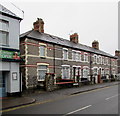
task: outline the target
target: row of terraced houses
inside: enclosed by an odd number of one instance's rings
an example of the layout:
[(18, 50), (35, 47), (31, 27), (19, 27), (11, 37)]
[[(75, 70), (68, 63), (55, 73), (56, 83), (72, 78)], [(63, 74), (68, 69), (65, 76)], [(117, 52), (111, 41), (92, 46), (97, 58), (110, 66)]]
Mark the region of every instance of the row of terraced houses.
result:
[[(36, 22), (33, 23), (33, 29), (25, 33), (21, 34), (20, 39), (20, 48), (21, 56), (24, 60), (21, 65), (21, 70), (23, 77), (24, 82), (23, 83), (24, 87), (29, 88), (36, 87), (34, 86), (42, 85), (42, 82), (44, 82), (46, 73), (55, 74), (54, 80), (55, 79), (68, 80), (73, 79), (75, 83), (80, 82), (84, 80), (88, 80), (94, 83), (101, 83), (105, 79), (109, 79), (117, 74), (117, 57), (111, 55), (99, 49), (99, 42), (94, 40), (92, 43), (91, 47), (84, 45), (80, 44), (79, 41), (79, 37), (77, 33), (71, 34), (69, 40), (68, 40), (58, 37), (45, 33), (44, 32), (44, 22), (43, 20), (38, 18)], [(119, 51), (116, 51), (117, 55)]]

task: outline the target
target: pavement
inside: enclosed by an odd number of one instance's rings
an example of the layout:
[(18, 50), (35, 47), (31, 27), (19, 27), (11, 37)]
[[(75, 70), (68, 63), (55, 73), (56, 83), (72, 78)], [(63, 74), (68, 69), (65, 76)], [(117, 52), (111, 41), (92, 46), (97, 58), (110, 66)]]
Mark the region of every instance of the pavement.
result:
[(68, 88), (60, 89), (50, 92), (48, 92), (41, 90), (34, 91), (33, 93), (22, 93), (24, 94), (20, 97), (8, 97), (0, 99), (0, 103), (2, 106), (1, 108), (0, 106), (0, 110), (2, 110), (7, 109), (20, 106), (25, 105), (32, 104), (32, 103), (44, 101), (53, 99), (62, 97), (71, 95), (84, 92), (89, 91), (100, 88), (102, 88), (115, 85), (119, 84), (120, 82), (106, 82), (108, 83), (103, 83), (91, 85), (86, 85), (78, 87)]

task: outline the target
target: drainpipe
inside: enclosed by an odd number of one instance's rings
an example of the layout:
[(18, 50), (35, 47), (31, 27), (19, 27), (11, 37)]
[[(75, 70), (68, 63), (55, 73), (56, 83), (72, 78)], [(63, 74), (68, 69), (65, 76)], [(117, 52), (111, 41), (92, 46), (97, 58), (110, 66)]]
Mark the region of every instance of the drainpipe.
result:
[(110, 79), (112, 74), (111, 62), (111, 57), (110, 59)]
[(92, 56), (91, 58), (92, 54), (90, 52), (90, 80), (92, 83)]
[(53, 45), (54, 50), (53, 52), (54, 62), (53, 60), (54, 68), (54, 74), (55, 72), (55, 45)]
[[(19, 75), (20, 79), (19, 78), (20, 84), (19, 82), (20, 86), (19, 84), (20, 87), (20, 91), (19, 94), (20, 92), (19, 96), (22, 97), (22, 73), (19, 73), (20, 77)], [(20, 70), (20, 72), (21, 72), (21, 71)]]

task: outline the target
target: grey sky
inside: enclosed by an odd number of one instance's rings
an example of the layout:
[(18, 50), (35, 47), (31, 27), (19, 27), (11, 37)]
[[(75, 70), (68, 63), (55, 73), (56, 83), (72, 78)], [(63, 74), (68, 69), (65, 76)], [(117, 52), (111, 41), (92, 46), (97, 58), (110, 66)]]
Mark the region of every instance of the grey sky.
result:
[(43, 2), (42, 0), (38, 1), (32, 0), (28, 2), (29, 1), (23, 1), (18, 2), (14, 0), (9, 0), (17, 6), (24, 11), (24, 18), (21, 23), (21, 33), (28, 31), (33, 28), (33, 23), (38, 17), (43, 19), (45, 23), (45, 33), (48, 33), (65, 39), (69, 39), (69, 34), (76, 32), (79, 34), (79, 42), (86, 45), (91, 46), (92, 41), (94, 40), (98, 40), (100, 44), (100, 49), (109, 53), (113, 55), (115, 50), (118, 49), (118, 4), (117, 0), (113, 1), (104, 0), (104, 2), (97, 1), (84, 1), (86, 2), (80, 1), (81, 2), (75, 1), (68, 1), (64, 2), (64, 1), (59, 2), (51, 1), (47, 1)]

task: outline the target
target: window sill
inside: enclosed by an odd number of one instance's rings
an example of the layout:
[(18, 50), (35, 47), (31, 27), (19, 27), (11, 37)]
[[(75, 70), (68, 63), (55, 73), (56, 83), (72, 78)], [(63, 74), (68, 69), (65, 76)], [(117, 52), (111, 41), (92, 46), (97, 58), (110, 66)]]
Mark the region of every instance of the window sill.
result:
[(9, 47), (11, 46), (7, 45), (0, 44), (0, 46)]
[(45, 59), (46, 59), (46, 56), (40, 56), (40, 58)]

